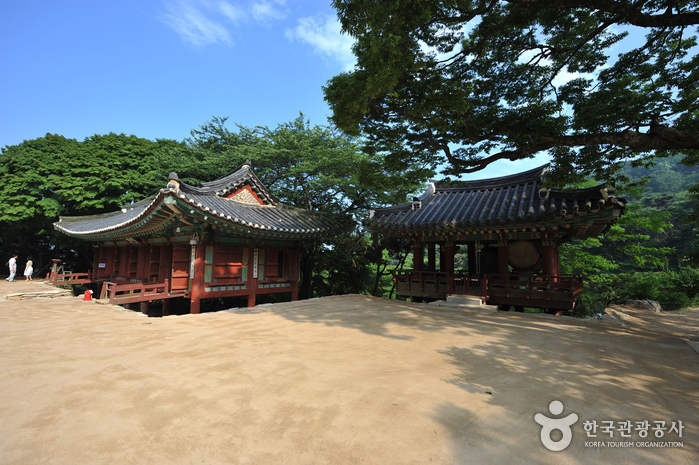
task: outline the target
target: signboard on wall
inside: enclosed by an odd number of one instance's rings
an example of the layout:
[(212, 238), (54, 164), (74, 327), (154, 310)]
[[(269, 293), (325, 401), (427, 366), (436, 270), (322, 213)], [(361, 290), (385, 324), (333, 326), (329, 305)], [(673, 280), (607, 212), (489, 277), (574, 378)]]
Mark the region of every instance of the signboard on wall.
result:
[(252, 278), (257, 279), (258, 277), (258, 267), (259, 253), (258, 248), (254, 248), (253, 257), (253, 269)]
[(195, 262), (196, 254), (196, 246), (192, 244), (191, 249), (190, 264), (190, 268), (189, 275), (190, 279), (193, 279), (194, 275)]

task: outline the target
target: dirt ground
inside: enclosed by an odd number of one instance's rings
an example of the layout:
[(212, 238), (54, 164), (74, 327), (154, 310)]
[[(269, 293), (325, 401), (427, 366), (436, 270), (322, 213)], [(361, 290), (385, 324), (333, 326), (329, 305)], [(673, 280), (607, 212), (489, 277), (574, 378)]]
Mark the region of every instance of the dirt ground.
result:
[[(0, 302), (0, 464), (503, 464), (514, 463), (541, 464), (699, 464), (699, 355), (684, 341), (699, 340), (699, 309), (657, 315), (618, 306), (604, 320), (588, 321), (542, 315), (474, 312), (351, 295), (212, 313), (153, 318), (117, 307), (68, 297)], [(542, 427), (533, 420), (538, 412), (554, 419), (577, 414), (569, 447), (557, 453), (544, 448), (540, 436)], [(682, 436), (668, 430), (659, 440), (652, 429), (644, 440), (634, 428), (625, 439), (616, 427), (620, 421), (682, 423)], [(0, 280), (0, 296), (48, 286)], [(588, 438), (583, 423), (614, 421), (613, 438), (598, 428), (596, 438)], [(565, 410), (557, 416), (548, 411), (553, 400), (562, 402)], [(643, 447), (655, 442), (677, 447)], [(559, 440), (562, 434), (555, 430), (550, 439)]]

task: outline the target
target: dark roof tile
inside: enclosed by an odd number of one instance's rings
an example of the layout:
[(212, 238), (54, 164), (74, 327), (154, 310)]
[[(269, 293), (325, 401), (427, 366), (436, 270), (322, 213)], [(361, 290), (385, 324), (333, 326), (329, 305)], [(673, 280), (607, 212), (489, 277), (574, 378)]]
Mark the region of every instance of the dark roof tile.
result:
[(626, 200), (613, 196), (613, 190), (604, 185), (584, 189), (566, 190), (553, 189), (549, 190), (542, 188), (542, 177), (548, 170), (547, 165), (518, 174), (490, 179), (444, 184), (433, 180), (424, 194), (420, 197), (421, 207), (415, 210), (408, 204), (375, 209), (372, 217), (364, 223), (372, 230), (420, 230), (442, 228), (473, 227), (542, 221), (568, 215), (585, 213), (603, 207), (608, 208), (615, 207), (623, 209)]

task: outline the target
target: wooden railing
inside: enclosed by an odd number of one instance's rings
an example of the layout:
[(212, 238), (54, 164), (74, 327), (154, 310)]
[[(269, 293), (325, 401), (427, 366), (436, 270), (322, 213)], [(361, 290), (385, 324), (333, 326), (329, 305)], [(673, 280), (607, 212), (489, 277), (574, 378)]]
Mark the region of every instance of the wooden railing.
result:
[(444, 298), (446, 294), (450, 279), (449, 274), (444, 272), (424, 271), (399, 271), (397, 270), (393, 272), (393, 277), (396, 287), (396, 294), (399, 295), (434, 298)]
[(574, 275), (548, 276), (539, 276), (489, 275), (488, 294), (492, 303), (511, 305), (566, 309), (572, 309), (576, 299), (582, 290), (584, 280), (582, 276)]
[(489, 282), (487, 277), (480, 277), (472, 276), (464, 272), (458, 272), (454, 275), (451, 288), (448, 290), (448, 294), (480, 296), (484, 302), (488, 300), (488, 288)]
[(546, 276), (493, 275), (476, 276), (461, 271), (451, 274), (445, 272), (423, 271), (394, 271), (393, 275), (397, 295), (439, 299), (444, 299), (449, 295), (466, 295), (479, 296), (483, 301), (491, 304), (535, 307), (572, 310), (576, 299), (582, 290), (583, 277), (576, 275)]
[(49, 278), (50, 283), (54, 285), (67, 285), (84, 284), (88, 284), (93, 282), (93, 272), (79, 273), (75, 273), (68, 271), (67, 272), (57, 273), (52, 273)]
[(167, 279), (162, 283), (134, 283), (128, 284), (109, 282), (104, 282), (102, 288), (100, 299), (106, 299), (113, 304), (123, 304), (141, 302), (146, 302), (171, 297), (169, 281)]

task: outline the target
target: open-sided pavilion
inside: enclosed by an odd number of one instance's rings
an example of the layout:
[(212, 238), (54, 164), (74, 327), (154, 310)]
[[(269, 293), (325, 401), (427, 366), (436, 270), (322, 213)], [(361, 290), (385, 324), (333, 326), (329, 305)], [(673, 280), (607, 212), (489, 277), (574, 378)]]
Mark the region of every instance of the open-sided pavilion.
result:
[[(482, 302), (506, 308), (537, 307), (553, 313), (573, 309), (576, 298), (582, 289), (583, 277), (576, 275), (561, 275), (559, 245), (571, 240), (597, 237), (605, 233), (624, 211), (625, 200), (615, 196), (613, 187), (605, 185), (582, 189), (564, 190), (543, 188), (543, 180), (547, 167), (543, 166), (520, 174), (491, 179), (452, 183), (431, 182), (426, 192), (408, 204), (372, 210), (364, 225), (372, 232), (409, 241), (413, 247), (413, 270), (395, 270), (394, 277), (397, 295), (410, 296), (416, 299), (443, 299), (451, 295), (477, 296)], [(466, 245), (468, 256), (468, 269), (456, 271), (454, 259), (460, 245)]]

